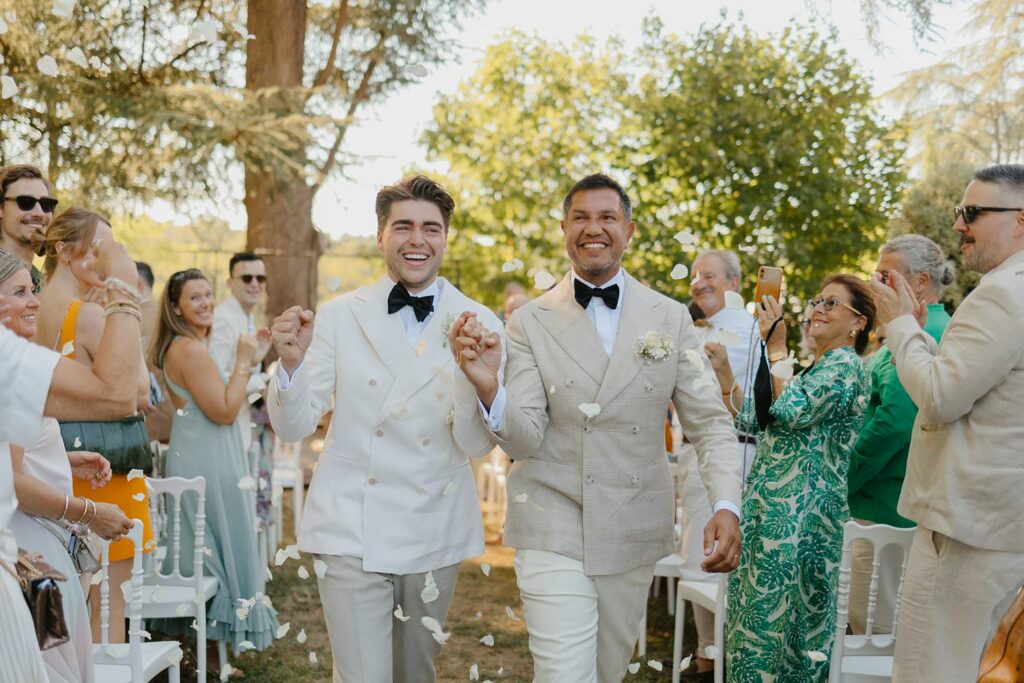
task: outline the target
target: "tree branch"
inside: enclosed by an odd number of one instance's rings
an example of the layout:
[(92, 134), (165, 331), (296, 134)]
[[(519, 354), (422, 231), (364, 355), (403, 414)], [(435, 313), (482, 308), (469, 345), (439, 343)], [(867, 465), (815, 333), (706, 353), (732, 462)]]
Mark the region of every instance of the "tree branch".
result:
[(349, 0), (341, 0), (334, 30), (330, 49), (326, 64), (320, 71), (314, 81), (313, 88), (320, 87), (326, 84), (336, 69), (335, 62), (341, 33), (346, 23), (348, 6)]

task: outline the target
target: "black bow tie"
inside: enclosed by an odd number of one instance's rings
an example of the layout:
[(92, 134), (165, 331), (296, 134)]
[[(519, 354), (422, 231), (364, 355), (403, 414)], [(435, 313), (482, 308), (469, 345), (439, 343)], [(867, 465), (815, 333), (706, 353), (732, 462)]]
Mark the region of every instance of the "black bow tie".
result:
[(574, 279), (575, 299), (585, 310), (593, 298), (596, 297), (602, 299), (608, 308), (613, 309), (617, 308), (619, 297), (619, 287), (617, 284), (604, 288), (591, 287), (578, 279)]
[(433, 296), (426, 296), (418, 297), (410, 295), (404, 285), (397, 283), (390, 292), (388, 299), (388, 313), (392, 315), (407, 305), (412, 308), (418, 322), (423, 322), (434, 309), (433, 302)]

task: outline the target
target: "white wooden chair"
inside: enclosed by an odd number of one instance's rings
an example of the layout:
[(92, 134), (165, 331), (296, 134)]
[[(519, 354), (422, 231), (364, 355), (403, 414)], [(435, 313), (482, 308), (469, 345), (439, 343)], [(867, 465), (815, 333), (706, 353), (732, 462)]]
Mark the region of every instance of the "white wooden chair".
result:
[[(875, 618), (878, 575), (881, 552), (884, 547), (895, 544), (903, 549), (903, 557), (900, 579), (901, 587), (915, 530), (914, 528), (904, 529), (883, 525), (864, 526), (854, 521), (847, 521), (844, 530), (843, 549), (839, 579), (836, 630), (828, 681), (832, 683), (878, 683), (891, 680), (899, 607), (898, 598), (893, 619), (893, 634), (873, 634), (872, 629)], [(846, 635), (848, 621), (851, 573), (854, 541), (865, 540), (871, 543), (873, 552), (872, 574), (867, 599), (868, 605), (865, 635)]]
[[(203, 574), (203, 560), (205, 549), (205, 477), (190, 478), (171, 477), (150, 480), (150, 497), (162, 499), (159, 504), (167, 517), (173, 520), (173, 534), (167, 540), (167, 554), (172, 560), (172, 572), (163, 574), (159, 566), (145, 578), (142, 588), (143, 597), (142, 614), (145, 618), (195, 618), (197, 638), (197, 681), (204, 681), (207, 673), (206, 603), (215, 595), (219, 587), (217, 578)], [(182, 576), (180, 562), (182, 497), (187, 493), (194, 494), (197, 498), (192, 576)], [(218, 642), (221, 670), (227, 662), (226, 645)]]
[[(674, 613), (675, 605), (675, 587), (683, 560), (679, 554), (674, 553), (656, 562), (652, 584), (654, 597), (658, 598), (658, 584), (660, 578), (665, 578), (667, 583), (668, 610), (670, 615)], [(647, 610), (645, 605), (637, 648), (638, 657), (646, 657)]]
[[(254, 439), (248, 452), (249, 468), (250, 475), (257, 484), (251, 493), (253, 514), (257, 525), (256, 529), (258, 553), (269, 568), (273, 558), (277, 537), (276, 520), (272, 514), (269, 522), (265, 522), (260, 516), (257, 509), (261, 483), (260, 466), (263, 453), (263, 447), (259, 440)], [(264, 486), (271, 486), (271, 481), (265, 481)]]
[(715, 652), (713, 657), (715, 669), (714, 679), (715, 683), (724, 683), (724, 627), (726, 611), (727, 574), (719, 574), (716, 581), (680, 580), (677, 587), (676, 598), (672, 674), (672, 683), (680, 683), (680, 666), (682, 655), (682, 639), (685, 619), (686, 603), (692, 603), (700, 606), (714, 613), (714, 642)]
[(301, 442), (284, 442), (275, 434), (274, 438), (273, 467), (271, 482), (275, 509), (275, 522), (278, 538), (274, 539), (273, 548), (270, 549), (271, 553), (275, 550), (283, 531), (283, 518), (279, 490), (291, 488), (293, 492), (293, 516), (295, 537), (298, 538), (301, 522), (305, 482), (305, 475), (301, 465)]
[(477, 468), (477, 494), (485, 513), (488, 523), (500, 523), (503, 517), (506, 500), (506, 489), (508, 466), (508, 459), (501, 447), (496, 447), (486, 456), (486, 460)]
[(101, 542), (100, 614), (101, 618), (101, 643), (94, 645), (94, 669), (96, 681), (106, 683), (145, 683), (167, 670), (169, 683), (180, 683), (180, 672), (181, 648), (178, 641), (143, 642), (142, 615), (143, 587), (142, 545), (143, 525), (141, 520), (133, 519), (133, 526), (127, 536), (135, 546), (129, 587), (126, 593), (126, 607), (129, 620), (128, 644), (109, 644), (109, 542)]

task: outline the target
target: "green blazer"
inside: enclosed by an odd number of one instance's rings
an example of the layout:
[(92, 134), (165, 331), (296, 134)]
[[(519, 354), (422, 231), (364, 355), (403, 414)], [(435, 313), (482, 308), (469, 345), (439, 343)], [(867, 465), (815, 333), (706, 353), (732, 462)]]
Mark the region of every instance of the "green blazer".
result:
[[(907, 459), (917, 408), (901, 385), (889, 348), (883, 347), (877, 351), (871, 359), (869, 369), (871, 388), (863, 426), (851, 456), (848, 478), (848, 496), (851, 517), (904, 528), (914, 526), (913, 522), (899, 515), (897, 507), (906, 470)], [(950, 319), (941, 303), (928, 305), (928, 316), (924, 330), (938, 342)]]

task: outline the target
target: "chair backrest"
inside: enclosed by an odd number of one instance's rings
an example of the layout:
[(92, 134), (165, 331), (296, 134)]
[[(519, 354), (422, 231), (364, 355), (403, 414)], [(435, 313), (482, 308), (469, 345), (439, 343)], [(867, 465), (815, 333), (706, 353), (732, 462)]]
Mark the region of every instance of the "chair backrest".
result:
[[(165, 585), (194, 585), (198, 595), (202, 595), (203, 571), (203, 558), (205, 550), (205, 478), (201, 476), (191, 478), (173, 477), (149, 480), (151, 498), (160, 499), (159, 506), (166, 518), (173, 522), (171, 537), (166, 539), (167, 547), (167, 556), (171, 561), (171, 572), (164, 574), (157, 568), (154, 573), (160, 579), (159, 583)], [(181, 549), (182, 498), (187, 493), (195, 493), (197, 500), (193, 549), (193, 575), (189, 577), (182, 576), (180, 563)]]
[[(143, 670), (142, 647), (142, 632), (143, 562), (142, 554), (143, 522), (138, 519), (132, 519), (133, 526), (125, 538), (131, 541), (134, 547), (130, 583), (125, 593), (126, 611), (129, 621), (128, 637), (129, 643), (129, 662), (131, 669), (133, 683), (141, 683)], [(101, 639), (99, 652), (95, 654), (95, 662), (100, 663), (125, 665), (123, 658), (116, 657), (109, 653), (110, 646), (109, 639), (109, 552), (110, 542), (101, 540), (101, 571), (100, 594)], [(124, 586), (118, 586), (117, 590), (124, 590)]]
[[(830, 667), (829, 683), (839, 683), (843, 656), (893, 656), (900, 601), (898, 597), (892, 622), (894, 626), (892, 634), (873, 634), (873, 627), (875, 618), (879, 571), (881, 554), (885, 547), (894, 545), (902, 548), (902, 559), (899, 581), (901, 588), (913, 539), (916, 528), (900, 528), (879, 524), (866, 526), (852, 520), (846, 523), (844, 528), (843, 549), (839, 577), (835, 639)], [(872, 571), (867, 600), (868, 607), (865, 635), (846, 637), (849, 612), (851, 575), (853, 559), (853, 545), (858, 541), (871, 543), (872, 549)]]
[(273, 445), (273, 458), (275, 468), (284, 468), (299, 462), (301, 454), (301, 442), (286, 442), (282, 440), (275, 434)]

